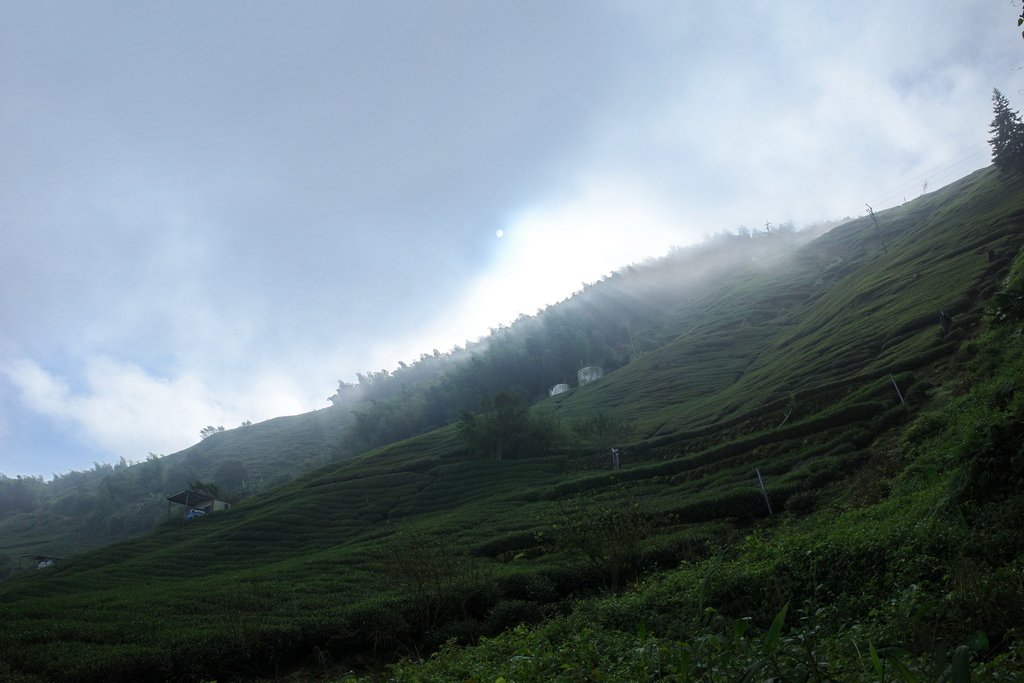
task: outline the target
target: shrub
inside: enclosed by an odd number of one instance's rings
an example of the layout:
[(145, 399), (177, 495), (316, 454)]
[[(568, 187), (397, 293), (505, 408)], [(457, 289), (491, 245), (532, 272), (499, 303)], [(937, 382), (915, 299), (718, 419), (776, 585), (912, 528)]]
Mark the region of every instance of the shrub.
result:
[(793, 512), (797, 514), (805, 514), (811, 511), (816, 507), (817, 501), (817, 492), (813, 490), (802, 490), (794, 493), (786, 500), (785, 509)]
[(508, 599), (497, 602), (487, 615), (487, 628), (490, 633), (498, 633), (509, 628), (513, 628), (522, 624), (532, 624), (541, 621), (545, 615), (543, 608), (537, 603), (524, 600)]
[(615, 591), (620, 585), (620, 581), (634, 569), (640, 543), (652, 530), (648, 516), (636, 503), (628, 502), (615, 507), (591, 504), (584, 500), (576, 502), (576, 509), (563, 512), (564, 520), (556, 530), (556, 542), (560, 547), (583, 557), (593, 570), (604, 577), (606, 587)]

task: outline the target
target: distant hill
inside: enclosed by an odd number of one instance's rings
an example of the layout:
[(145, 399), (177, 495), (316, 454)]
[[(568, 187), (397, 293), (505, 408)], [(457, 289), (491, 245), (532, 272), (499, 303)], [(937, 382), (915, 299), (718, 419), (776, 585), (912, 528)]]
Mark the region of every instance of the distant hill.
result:
[[(227, 459), (279, 478), (328, 459), (280, 486), (256, 489), (233, 509), (185, 524), (177, 517), (142, 537), (88, 552), (50, 569), (19, 573), (1, 583), (0, 675), (16, 680), (247, 679), (293, 671), (334, 680), (444, 648), (426, 665), (410, 661), (390, 673), (399, 680), (534, 680), (751, 679), (894, 680), (898, 672), (929, 679), (1021, 671), (1023, 533), (1004, 522), (1024, 512), (1022, 349), (1024, 278), (1024, 183), (988, 168), (897, 208), (836, 227), (820, 237), (727, 238), (619, 272), (562, 303), (496, 332), (485, 343), (339, 388), (334, 408), (217, 434), (161, 462), (208, 475)], [(551, 439), (515, 460), (484, 457), (465, 438), (466, 412), (492, 416), (500, 428), (498, 391), (533, 402), (531, 415), (556, 425)], [(605, 365), (603, 379), (548, 398), (546, 387), (572, 378), (580, 363)], [(617, 447), (622, 468), (612, 470), (611, 447)]]
[(96, 465), (93, 469), (56, 475), (49, 483), (33, 478), (0, 479), (0, 577), (17, 569), (23, 555), (45, 555), (65, 558), (149, 531), (167, 516), (166, 496), (183, 490), (190, 481), (218, 482), (226, 497), (235, 500), (269, 489), (338, 456), (338, 444), (347, 425), (351, 424), (351, 414), (340, 409), (330, 408), (296, 416), (279, 418), (210, 435), (188, 449), (163, 457), (151, 456), (140, 464)]
[(213, 482), (233, 503), (280, 484), (325, 462), (346, 459), (378, 447), (457, 422), (463, 413), (476, 411), (500, 391), (512, 391), (533, 402), (543, 399), (554, 384), (566, 382), (576, 386), (576, 370), (584, 365), (599, 365), (608, 373), (674, 340), (687, 312), (676, 311), (682, 291), (693, 297), (756, 260), (777, 259), (810, 240), (817, 230), (798, 233), (784, 226), (773, 233), (720, 234), (700, 245), (677, 249), (666, 256), (630, 265), (583, 289), (561, 303), (492, 331), (486, 338), (449, 351), (423, 353), (419, 361), (393, 369), (359, 373), (358, 384), (340, 383), (328, 409), (213, 433), (184, 451), (137, 463), (97, 464), (93, 469), (56, 475), (52, 483), (30, 478), (0, 480), (0, 578), (18, 569), (22, 555), (70, 556), (145, 533), (167, 516), (165, 496), (181, 490), (191, 481)]

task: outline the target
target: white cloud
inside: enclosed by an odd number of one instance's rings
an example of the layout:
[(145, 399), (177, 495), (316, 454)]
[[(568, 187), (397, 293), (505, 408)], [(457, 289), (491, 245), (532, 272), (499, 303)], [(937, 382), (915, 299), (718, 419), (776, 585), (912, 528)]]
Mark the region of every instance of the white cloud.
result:
[(270, 374), (251, 378), (244, 387), (216, 395), (209, 385), (192, 373), (170, 378), (154, 377), (133, 363), (97, 355), (85, 361), (81, 389), (74, 389), (67, 380), (46, 370), (33, 360), (24, 358), (7, 363), (0, 371), (19, 389), (23, 403), (32, 410), (57, 422), (73, 425), (82, 440), (117, 457), (139, 460), (149, 452), (171, 453), (197, 442), (199, 428), (209, 424), (232, 427), (247, 419), (258, 421), (280, 415), (297, 413), (310, 409), (307, 402), (292, 380)]
[(64, 409), (70, 393), (67, 384), (59, 379), (50, 375), (35, 363), (27, 359), (15, 360), (3, 367), (3, 373), (21, 389), (23, 399), (27, 405), (35, 411), (58, 415), (60, 410)]
[(526, 314), (565, 298), (582, 286), (632, 262), (663, 253), (672, 245), (691, 242), (700, 232), (693, 230), (688, 232), (661, 202), (628, 177), (606, 177), (587, 181), (581, 192), (569, 198), (530, 209), (511, 220), (505, 231), (503, 250), (494, 267), (474, 284), (469, 296), (461, 305), (461, 316), (479, 329)]

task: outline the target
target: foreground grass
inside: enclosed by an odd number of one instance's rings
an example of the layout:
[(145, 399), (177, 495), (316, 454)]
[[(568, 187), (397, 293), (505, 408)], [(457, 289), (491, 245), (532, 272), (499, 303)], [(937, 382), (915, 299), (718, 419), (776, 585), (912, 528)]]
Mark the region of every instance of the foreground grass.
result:
[[(1024, 373), (1024, 322), (990, 329), (965, 352), (971, 358), (938, 389), (934, 408), (918, 416), (886, 449), (885, 461), (862, 471), (833, 494), (835, 501), (805, 518), (773, 520), (713, 556), (649, 578), (622, 594), (578, 602), (570, 614), (530, 627), (524, 625), (468, 648), (451, 643), (426, 662), (406, 661), (391, 668), (387, 677), (400, 681), (643, 681), (855, 680), (929, 681), (1024, 680), (1024, 531), (1019, 524), (1024, 512), (1024, 394), (1018, 389)], [(1007, 287), (1024, 290), (1024, 261), (1019, 261)]]

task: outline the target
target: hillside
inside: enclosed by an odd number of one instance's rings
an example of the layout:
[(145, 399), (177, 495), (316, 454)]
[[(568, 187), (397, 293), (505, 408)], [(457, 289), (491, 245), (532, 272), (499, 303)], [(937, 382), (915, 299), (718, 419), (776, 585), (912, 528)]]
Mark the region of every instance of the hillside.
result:
[[(1021, 671), (1022, 644), (1014, 628), (1024, 621), (1021, 532), (996, 521), (1020, 513), (1020, 441), (1022, 349), (1015, 325), (991, 326), (983, 309), (1003, 287), (1024, 287), (1024, 264), (1018, 258), (1009, 285), (1004, 282), (1024, 239), (1024, 186), (989, 168), (891, 211), (843, 225), (806, 244), (739, 254), (698, 280), (686, 276), (684, 258), (648, 267), (649, 281), (623, 274), (592, 286), (590, 300), (609, 290), (623, 307), (631, 292), (659, 292), (636, 303), (650, 345), (594, 383), (540, 401), (533, 410), (561, 424), (564, 439), (524, 458), (493, 460), (470, 453), (454, 424), (329, 463), (189, 526), (174, 519), (141, 538), (84, 554), (52, 569), (18, 575), (1, 584), (0, 675), (13, 680), (228, 680), (289, 673), (340, 679), (349, 669), (368, 674), (398, 656), (420, 657), (451, 641), (427, 666), (408, 663), (392, 672), (401, 680), (737, 680), (741, 678), (892, 679), (903, 671), (924, 678)], [(292, 448), (306, 457), (342, 433), (307, 426), (307, 441), (248, 442), (251, 452)], [(580, 427), (596, 417), (616, 427), (610, 436)], [(621, 447), (623, 468), (611, 472), (607, 443)], [(608, 332), (604, 358), (618, 355), (623, 340)], [(481, 393), (513, 388), (497, 376)], [(200, 443), (212, 454), (230, 433)], [(458, 647), (481, 636), (492, 637), (471, 650)], [(953, 317), (947, 330), (938, 325), (940, 309)]]
[(277, 418), (260, 423), (212, 434), (188, 449), (162, 457), (152, 456), (137, 464), (97, 465), (91, 470), (55, 474), (49, 483), (32, 478), (0, 479), (0, 578), (17, 569), (22, 555), (45, 555), (65, 558), (147, 532), (167, 517), (166, 496), (181, 490), (191, 481), (217, 482), (226, 497), (233, 500), (268, 490), (339, 455), (336, 450), (345, 428), (352, 422), (350, 413), (331, 408), (301, 415)]
[(197, 480), (216, 485), (225, 499), (237, 503), (329, 461), (346, 459), (384, 445), (455, 423), (466, 412), (476, 412), (499, 391), (510, 391), (529, 401), (541, 400), (555, 382), (574, 382), (577, 368), (595, 363), (611, 371), (675, 339), (680, 291), (693, 296), (753, 261), (787, 255), (815, 234), (814, 228), (798, 234), (782, 226), (771, 235), (745, 236), (721, 234), (700, 245), (674, 250), (669, 255), (623, 268), (556, 305), (496, 329), (485, 338), (445, 352), (423, 353), (418, 361), (387, 370), (358, 373), (358, 384), (340, 383), (330, 408), (212, 433), (194, 446), (167, 456), (151, 455), (139, 463), (96, 464), (93, 469), (57, 474), (49, 483), (32, 477), (5, 478), (0, 473), (0, 578), (32, 564), (20, 559), (24, 555), (67, 557), (148, 532), (167, 516), (165, 498)]

